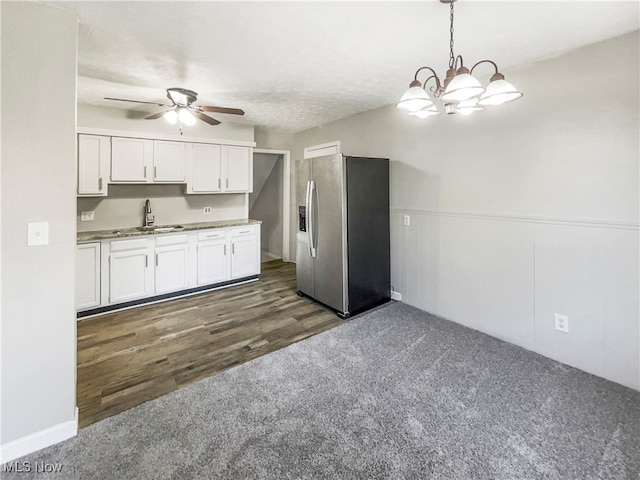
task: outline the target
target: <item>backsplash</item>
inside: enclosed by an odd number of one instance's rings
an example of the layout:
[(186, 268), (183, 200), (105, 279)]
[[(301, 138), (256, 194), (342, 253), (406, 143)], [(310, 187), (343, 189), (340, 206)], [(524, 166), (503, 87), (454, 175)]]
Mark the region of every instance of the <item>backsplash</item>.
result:
[[(111, 184), (108, 197), (82, 197), (77, 199), (77, 232), (141, 226), (143, 222), (144, 201), (149, 198), (156, 225), (238, 219), (246, 217), (246, 194), (184, 195), (184, 185), (117, 185)], [(80, 216), (82, 211), (94, 211), (94, 221), (80, 221)], [(211, 207), (212, 214), (203, 214), (204, 207)]]

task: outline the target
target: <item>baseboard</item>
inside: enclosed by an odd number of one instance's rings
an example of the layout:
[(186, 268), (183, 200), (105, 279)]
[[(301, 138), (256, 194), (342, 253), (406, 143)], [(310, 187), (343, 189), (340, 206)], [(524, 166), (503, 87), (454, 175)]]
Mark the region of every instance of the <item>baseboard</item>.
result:
[(261, 250), (261, 255), (271, 259), (273, 260), (277, 259), (281, 259), (282, 257), (276, 254), (269, 252), (265, 250)]
[(401, 293), (394, 291), (393, 291), (391, 295), (391, 299), (393, 300), (400, 301), (402, 300), (402, 296)]
[(68, 439), (76, 435), (78, 431), (78, 408), (76, 407), (73, 419), (38, 432), (34, 433), (0, 446), (0, 465), (12, 461), (23, 456), (37, 451)]

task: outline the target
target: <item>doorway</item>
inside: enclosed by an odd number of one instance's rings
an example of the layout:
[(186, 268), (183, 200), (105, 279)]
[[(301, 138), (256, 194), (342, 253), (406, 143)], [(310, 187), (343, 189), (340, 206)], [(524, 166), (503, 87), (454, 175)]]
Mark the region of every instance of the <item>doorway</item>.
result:
[(249, 218), (261, 221), (261, 261), (265, 262), (277, 259), (289, 262), (289, 210), (290, 188), (290, 151), (263, 149), (254, 149), (253, 162), (253, 192), (249, 194), (248, 203), (248, 212)]

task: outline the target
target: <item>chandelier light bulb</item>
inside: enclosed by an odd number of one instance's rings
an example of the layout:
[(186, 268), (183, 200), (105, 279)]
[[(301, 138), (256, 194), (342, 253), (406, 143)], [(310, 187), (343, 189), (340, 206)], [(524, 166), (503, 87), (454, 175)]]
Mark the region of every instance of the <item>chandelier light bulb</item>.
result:
[(419, 82), (412, 82), (409, 89), (404, 94), (396, 105), (397, 109), (405, 110), (411, 112), (417, 111), (434, 106), (433, 102), (425, 90), (421, 87)]
[(479, 103), (477, 97), (472, 99), (463, 101), (457, 104), (457, 112), (464, 116), (468, 116), (477, 111), (484, 110), (484, 108), (477, 103)]
[(485, 90), (477, 79), (470, 74), (458, 71), (459, 72), (450, 82), (441, 97), (442, 100), (446, 102), (460, 102), (477, 97), (483, 94)]
[(422, 109), (415, 111), (410, 111), (409, 114), (410, 115), (423, 119), (427, 118), (431, 116), (436, 116), (440, 114), (436, 107), (432, 103), (432, 106), (427, 108)]
[(524, 95), (516, 89), (513, 85), (502, 78), (490, 82), (484, 94), (480, 98), (478, 102), (479, 105), (488, 106), (497, 106), (520, 98)]

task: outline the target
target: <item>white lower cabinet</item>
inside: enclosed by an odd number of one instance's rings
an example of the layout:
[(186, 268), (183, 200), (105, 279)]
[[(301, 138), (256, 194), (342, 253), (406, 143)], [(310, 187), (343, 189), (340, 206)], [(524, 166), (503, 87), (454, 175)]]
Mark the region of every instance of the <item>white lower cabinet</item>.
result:
[(110, 242), (109, 268), (109, 303), (119, 303), (146, 297), (154, 294), (154, 267), (151, 257), (153, 253), (152, 244), (146, 237), (141, 239), (121, 240)]
[(160, 236), (156, 238), (155, 251), (155, 294), (159, 294), (186, 289), (189, 287), (188, 267), (189, 259), (188, 237), (187, 234), (178, 235)]
[(89, 309), (99, 306), (101, 302), (100, 275), (100, 258), (101, 246), (99, 242), (76, 245), (76, 252), (76, 307), (78, 311)]
[(229, 248), (227, 236), (227, 232), (224, 228), (197, 233), (197, 277), (196, 282), (198, 286), (223, 282), (229, 280)]
[(153, 235), (125, 239), (107, 240), (77, 245), (76, 259), (76, 306), (79, 311), (137, 300), (158, 295), (201, 287), (259, 275), (260, 271), (260, 224), (241, 227), (218, 228), (193, 232)]
[(231, 241), (231, 268), (230, 275), (231, 279), (241, 278), (258, 274), (260, 271), (260, 241), (259, 230), (256, 225), (251, 225), (246, 227), (231, 229), (230, 233)]

